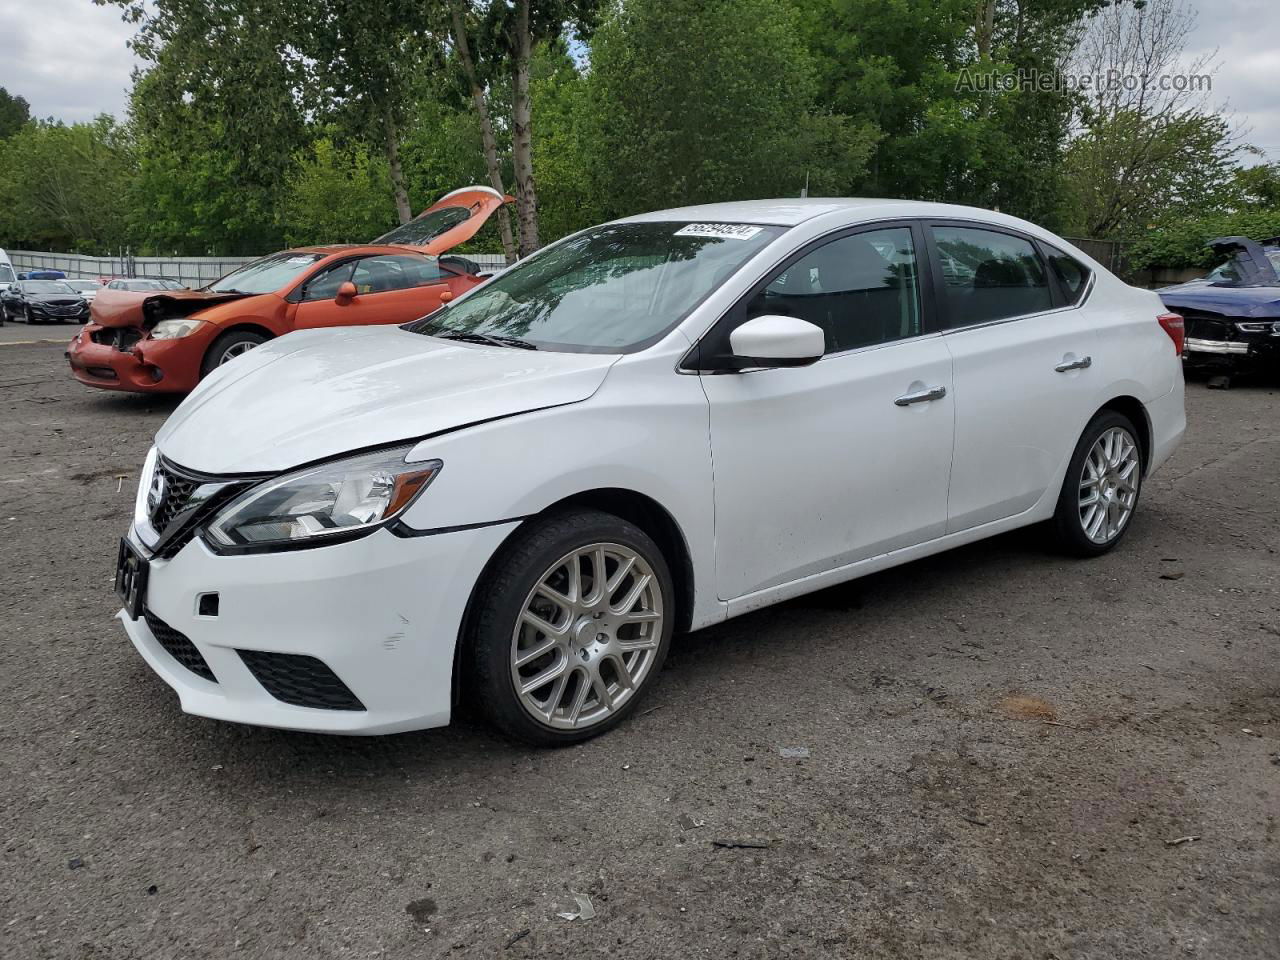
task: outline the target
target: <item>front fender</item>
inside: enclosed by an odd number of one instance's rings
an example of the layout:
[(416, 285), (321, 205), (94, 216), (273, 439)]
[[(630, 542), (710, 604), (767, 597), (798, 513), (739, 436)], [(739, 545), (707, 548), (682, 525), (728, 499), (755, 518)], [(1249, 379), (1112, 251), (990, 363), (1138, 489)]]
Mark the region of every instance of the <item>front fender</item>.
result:
[[(418, 530), (456, 527), (532, 516), (571, 496), (598, 489), (623, 489), (642, 494), (663, 506), (677, 523), (689, 549), (696, 584), (714, 584), (714, 508), (707, 400), (697, 377), (675, 374), (654, 378), (651, 365), (643, 372), (619, 364), (594, 396), (581, 402), (504, 418), (421, 441), (410, 454), (410, 460), (439, 458), (445, 466), (428, 491), (404, 514), (403, 523)], [(721, 606), (710, 591), (700, 591), (694, 602), (693, 622), (696, 627), (723, 618)]]

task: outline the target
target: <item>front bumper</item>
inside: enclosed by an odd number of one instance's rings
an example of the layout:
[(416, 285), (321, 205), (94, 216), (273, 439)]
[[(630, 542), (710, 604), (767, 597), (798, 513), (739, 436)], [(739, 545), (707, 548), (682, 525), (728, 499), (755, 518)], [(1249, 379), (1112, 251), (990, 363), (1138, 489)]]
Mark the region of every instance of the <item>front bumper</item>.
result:
[[(516, 523), (403, 539), (383, 529), (359, 540), (304, 550), (218, 557), (197, 537), (170, 560), (152, 559), (145, 602), (148, 612), (191, 642), (217, 681), (207, 680), (171, 654), (142, 617), (133, 622), (121, 611), (118, 615), (135, 647), (156, 673), (177, 692), (184, 712), (215, 719), (285, 729), (348, 734), (380, 734), (445, 725), (450, 719), (455, 647), (466, 603), (485, 565)], [(320, 660), (358, 699), (365, 709), (330, 709), (290, 704), (269, 693), (238, 651), (299, 655)], [(200, 615), (200, 596), (218, 593), (217, 616)]]
[(199, 369), (209, 338), (197, 335), (171, 340), (140, 340), (127, 350), (94, 341), (93, 337), (105, 328), (90, 322), (72, 340), (66, 352), (73, 376), (81, 383), (98, 388), (133, 392), (184, 393), (194, 389), (199, 379)]

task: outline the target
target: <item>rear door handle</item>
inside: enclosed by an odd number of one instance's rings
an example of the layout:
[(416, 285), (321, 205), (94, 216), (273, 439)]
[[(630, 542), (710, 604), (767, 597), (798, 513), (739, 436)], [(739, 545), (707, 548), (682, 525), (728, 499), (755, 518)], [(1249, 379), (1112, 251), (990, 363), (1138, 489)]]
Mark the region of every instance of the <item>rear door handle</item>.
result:
[(913, 393), (906, 394), (895, 399), (895, 405), (903, 407), (918, 403), (929, 402), (944, 398), (947, 392), (945, 386), (937, 386)]
[(1087, 356), (1070, 361), (1064, 361), (1055, 366), (1054, 370), (1061, 373), (1079, 369), (1085, 369), (1090, 367), (1092, 363), (1091, 357)]

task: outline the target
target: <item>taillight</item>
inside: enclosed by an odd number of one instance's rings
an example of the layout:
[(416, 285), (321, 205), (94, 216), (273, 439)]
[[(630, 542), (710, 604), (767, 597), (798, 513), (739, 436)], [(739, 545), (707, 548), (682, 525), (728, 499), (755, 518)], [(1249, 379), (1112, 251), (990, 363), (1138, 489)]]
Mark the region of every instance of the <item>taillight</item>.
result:
[(1173, 313), (1160, 314), (1157, 319), (1160, 325), (1172, 340), (1178, 357), (1183, 356), (1185, 336), (1185, 326), (1183, 317)]

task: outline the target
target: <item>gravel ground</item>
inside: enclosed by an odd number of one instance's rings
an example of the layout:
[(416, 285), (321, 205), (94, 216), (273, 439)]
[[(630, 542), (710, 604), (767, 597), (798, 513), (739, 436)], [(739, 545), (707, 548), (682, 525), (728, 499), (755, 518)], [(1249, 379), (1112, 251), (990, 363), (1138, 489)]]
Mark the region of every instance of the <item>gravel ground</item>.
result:
[[(465, 719), (448, 729), (377, 739), (339, 739), (237, 727), (181, 715), (172, 692), (142, 664), (115, 621), (110, 578), (141, 458), (173, 401), (97, 393), (69, 382), (58, 346), (0, 346), (0, 519), (7, 573), (0, 596), (7, 641), (0, 652), (0, 833), (0, 955), (7, 957), (725, 957), (1280, 958), (1280, 621), (1277, 388), (1263, 385), (1216, 392), (1189, 386), (1190, 434), (1174, 460), (1150, 482), (1127, 542), (1105, 558), (1081, 563), (1045, 553), (1034, 531), (1001, 537), (680, 638), (643, 713), (607, 737), (573, 749), (543, 753), (512, 746)], [(559, 920), (577, 893), (591, 898), (594, 919)]]

